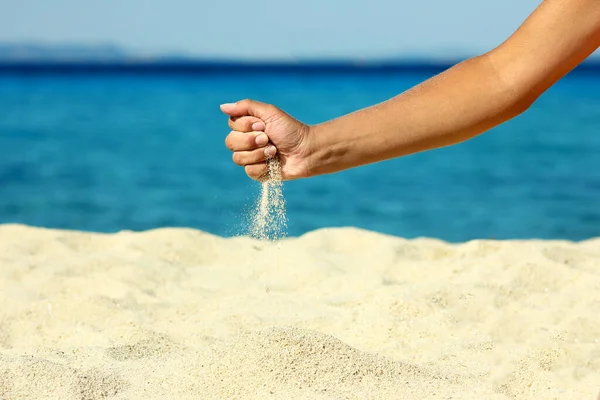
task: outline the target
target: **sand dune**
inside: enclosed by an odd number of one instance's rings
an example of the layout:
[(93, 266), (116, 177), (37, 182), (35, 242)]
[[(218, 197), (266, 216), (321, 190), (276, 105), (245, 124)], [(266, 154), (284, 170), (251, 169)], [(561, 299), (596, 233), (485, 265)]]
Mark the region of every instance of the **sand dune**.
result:
[(33, 399), (507, 399), (596, 399), (600, 386), (600, 238), (579, 243), (560, 241), (477, 241), (454, 245), (431, 239), (407, 240), (354, 229), (325, 229), (272, 244), (244, 238), (222, 238), (190, 229), (164, 229), (140, 233), (124, 232), (108, 235), (43, 229), (4, 224), (0, 228), (0, 400)]

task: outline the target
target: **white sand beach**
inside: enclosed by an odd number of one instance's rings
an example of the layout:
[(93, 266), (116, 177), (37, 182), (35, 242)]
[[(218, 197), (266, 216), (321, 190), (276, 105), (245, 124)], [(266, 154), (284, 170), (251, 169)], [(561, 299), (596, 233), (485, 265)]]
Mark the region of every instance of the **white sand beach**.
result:
[(595, 399), (600, 391), (600, 238), (578, 243), (562, 241), (475, 241), (454, 245), (432, 239), (408, 240), (350, 228), (321, 230), (274, 244), (243, 238), (222, 238), (191, 229), (163, 229), (138, 233), (98, 234), (35, 228), (19, 225), (0, 225), (0, 399), (86, 399), (496, 399)]

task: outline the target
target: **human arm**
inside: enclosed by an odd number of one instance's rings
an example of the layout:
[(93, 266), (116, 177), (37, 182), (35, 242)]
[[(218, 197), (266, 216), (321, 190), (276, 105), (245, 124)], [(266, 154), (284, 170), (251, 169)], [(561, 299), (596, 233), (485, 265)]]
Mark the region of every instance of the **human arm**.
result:
[[(284, 162), (284, 178), (291, 179), (331, 173), (354, 167), (458, 143), (478, 135), (524, 112), (541, 94), (585, 59), (600, 46), (600, 0), (545, 0), (509, 39), (488, 53), (467, 60), (407, 91), (387, 101), (316, 126), (297, 125), (298, 121), (289, 124), (295, 133), (289, 136), (282, 127), (292, 118), (273, 106), (247, 101), (221, 107), (223, 111), (233, 117), (253, 116), (265, 122), (264, 131)], [(228, 140), (228, 147), (239, 154), (233, 156), (236, 163), (246, 166), (246, 173), (255, 178), (266, 170), (264, 150), (245, 144), (244, 151), (236, 145), (245, 139), (242, 119), (229, 121), (233, 131)], [(289, 158), (290, 171), (286, 174), (284, 161)]]

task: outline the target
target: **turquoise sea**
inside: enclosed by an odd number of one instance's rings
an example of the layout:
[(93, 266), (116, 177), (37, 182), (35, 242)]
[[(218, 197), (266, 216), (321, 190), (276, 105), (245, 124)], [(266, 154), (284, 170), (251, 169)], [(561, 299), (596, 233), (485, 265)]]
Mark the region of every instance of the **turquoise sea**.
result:
[[(247, 178), (241, 168), (234, 165), (223, 141), (228, 132), (226, 117), (220, 113), (218, 105), (247, 97), (275, 104), (307, 123), (318, 123), (392, 97), (433, 75), (431, 70), (365, 72), (360, 70), (337, 73), (317, 70), (267, 71), (241, 69), (225, 72), (178, 73), (174, 72), (145, 74), (110, 72), (73, 74), (0, 72), (0, 223), (22, 223), (37, 226), (106, 232), (172, 227), (190, 227), (225, 236), (243, 234), (246, 217), (259, 193), (259, 184)], [(476, 239), (552, 238), (578, 240), (600, 236), (600, 72), (574, 72), (545, 94), (526, 114), (467, 143), (330, 175), (286, 183), (283, 188), (287, 203), (289, 235), (295, 236), (323, 227), (353, 226), (409, 238), (427, 236), (455, 242)]]

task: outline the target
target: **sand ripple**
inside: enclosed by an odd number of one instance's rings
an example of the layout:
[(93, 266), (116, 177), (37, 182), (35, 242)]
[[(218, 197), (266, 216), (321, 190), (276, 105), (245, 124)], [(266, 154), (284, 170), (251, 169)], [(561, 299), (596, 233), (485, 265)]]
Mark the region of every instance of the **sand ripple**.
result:
[(35, 399), (425, 399), (595, 399), (600, 387), (600, 239), (576, 243), (564, 241), (475, 241), (455, 245), (432, 239), (407, 240), (355, 229), (325, 229), (272, 244), (241, 238), (226, 239), (190, 229), (162, 229), (140, 233), (124, 232), (108, 235), (40, 229), (17, 225), (0, 225), (0, 400)]

